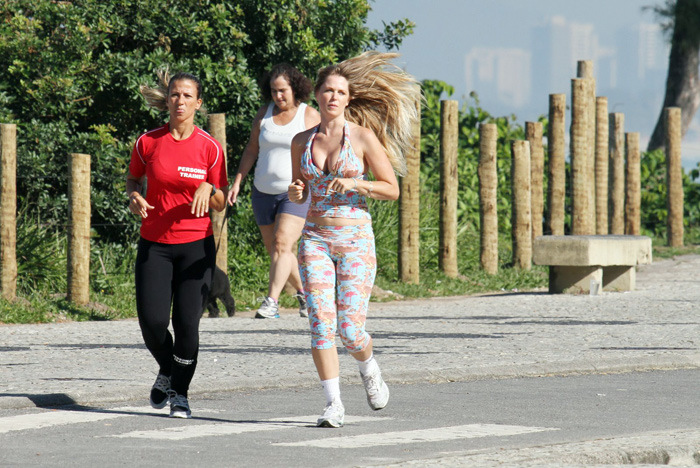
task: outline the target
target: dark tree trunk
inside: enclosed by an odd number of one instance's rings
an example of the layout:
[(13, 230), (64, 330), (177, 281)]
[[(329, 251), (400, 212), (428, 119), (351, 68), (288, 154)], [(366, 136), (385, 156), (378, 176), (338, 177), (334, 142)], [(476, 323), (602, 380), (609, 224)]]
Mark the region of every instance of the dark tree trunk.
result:
[(648, 151), (664, 147), (664, 109), (668, 107), (680, 107), (682, 111), (682, 136), (686, 133), (693, 118), (700, 104), (700, 80), (699, 76), (700, 56), (700, 41), (697, 40), (698, 34), (695, 28), (696, 21), (688, 21), (689, 18), (697, 18), (700, 13), (700, 6), (698, 0), (677, 0), (675, 7), (674, 23), (664, 103), (648, 145)]

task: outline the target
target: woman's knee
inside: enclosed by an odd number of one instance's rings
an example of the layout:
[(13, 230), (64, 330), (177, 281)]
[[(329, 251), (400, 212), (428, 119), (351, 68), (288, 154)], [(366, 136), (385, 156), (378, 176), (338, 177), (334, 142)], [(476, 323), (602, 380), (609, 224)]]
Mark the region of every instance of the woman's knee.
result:
[(168, 330), (169, 320), (161, 320), (153, 317), (139, 316), (139, 322), (143, 338), (148, 347), (158, 348), (165, 343)]
[(277, 254), (292, 254), (293, 246), (296, 244), (297, 240), (288, 235), (283, 231), (278, 231), (275, 235), (274, 242), (273, 240), (272, 250)]
[(340, 334), (341, 341), (349, 353), (356, 353), (361, 352), (367, 348), (370, 345), (371, 339), (370, 335), (363, 330), (360, 334), (354, 333), (350, 334), (345, 332), (344, 330), (341, 330), (339, 334)]

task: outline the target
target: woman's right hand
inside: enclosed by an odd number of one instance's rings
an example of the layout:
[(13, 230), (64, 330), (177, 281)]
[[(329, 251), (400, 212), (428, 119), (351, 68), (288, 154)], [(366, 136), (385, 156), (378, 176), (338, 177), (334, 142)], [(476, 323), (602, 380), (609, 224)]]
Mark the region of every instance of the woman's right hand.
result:
[(147, 211), (155, 208), (147, 202), (140, 194), (134, 194), (130, 196), (130, 201), (128, 206), (130, 211), (136, 215), (140, 215), (143, 219), (148, 217)]
[(231, 187), (228, 192), (227, 200), (228, 204), (232, 206), (236, 203), (238, 194), (239, 194), (240, 190), (240, 183), (239, 181), (235, 181)]
[(305, 186), (304, 182), (299, 179), (296, 179), (289, 185), (288, 190), (288, 196), (291, 202), (299, 203), (303, 200), (304, 196), (304, 190)]

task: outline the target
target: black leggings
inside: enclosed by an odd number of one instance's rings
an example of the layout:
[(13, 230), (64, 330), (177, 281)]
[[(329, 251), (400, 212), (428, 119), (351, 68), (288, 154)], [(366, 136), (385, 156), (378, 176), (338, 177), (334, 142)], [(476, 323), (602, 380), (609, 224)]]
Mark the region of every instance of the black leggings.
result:
[[(136, 298), (138, 318), (145, 344), (160, 366), (159, 373), (170, 376), (172, 389), (185, 397), (196, 367), (199, 344), (199, 323), (210, 289), (216, 257), (216, 250), (213, 235), (198, 241), (181, 244), (165, 244), (153, 242), (140, 238), (135, 267)], [(170, 320), (171, 304), (174, 340), (168, 329)]]

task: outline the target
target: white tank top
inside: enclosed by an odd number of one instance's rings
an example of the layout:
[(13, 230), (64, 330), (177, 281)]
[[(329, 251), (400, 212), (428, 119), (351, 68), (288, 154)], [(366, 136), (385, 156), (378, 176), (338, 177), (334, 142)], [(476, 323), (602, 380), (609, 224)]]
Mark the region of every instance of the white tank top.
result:
[(269, 194), (279, 194), (287, 191), (292, 178), (291, 149), (291, 142), (295, 135), (306, 130), (305, 115), (306, 104), (301, 103), (292, 121), (282, 126), (275, 124), (272, 117), (274, 102), (271, 102), (261, 122), (259, 137), (259, 152), (254, 177), (254, 186), (261, 192)]

